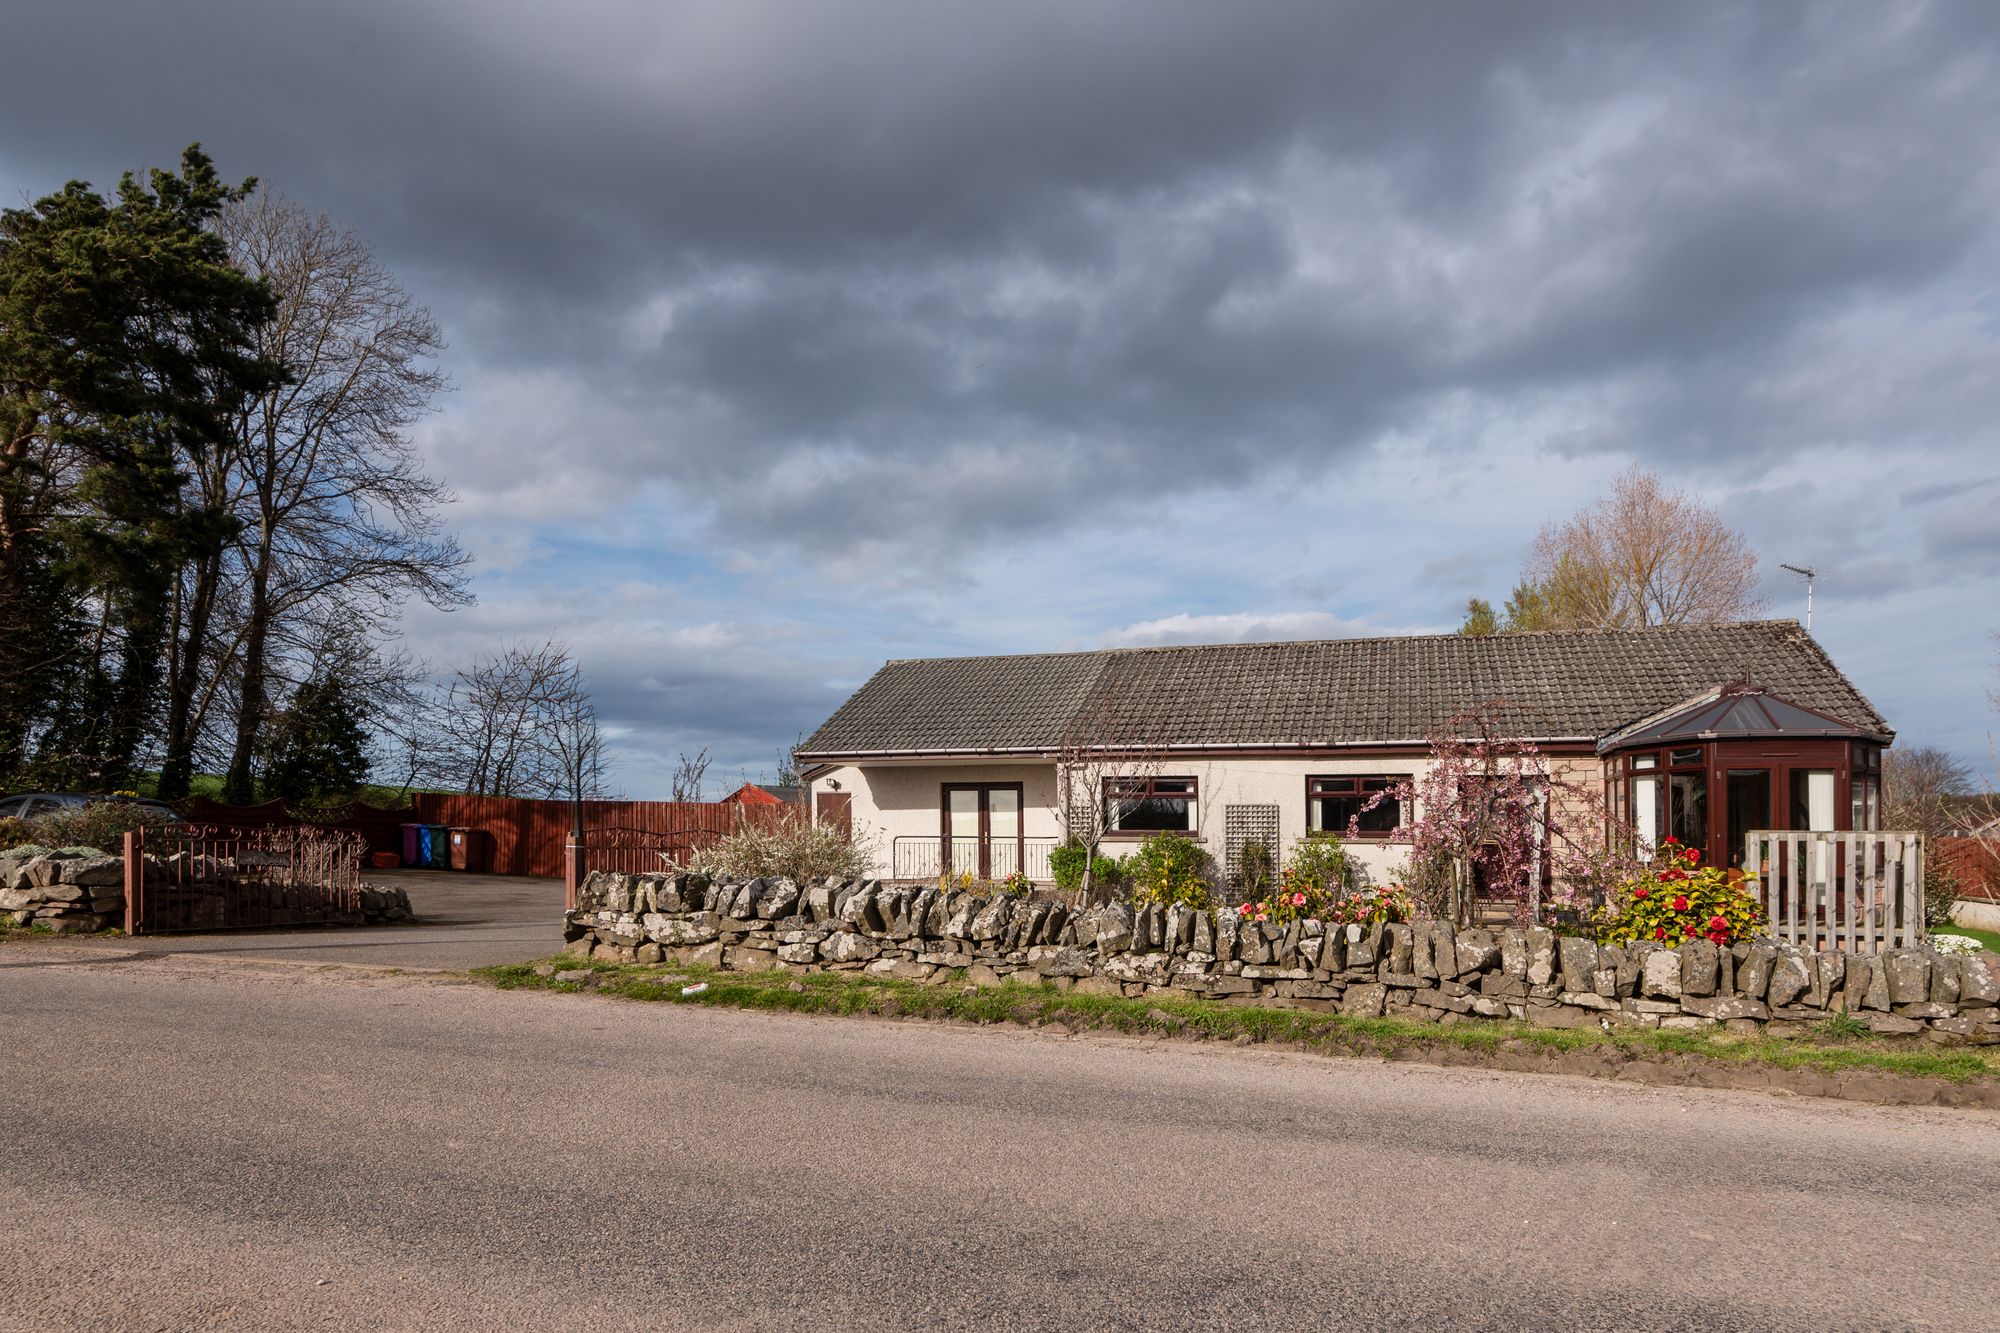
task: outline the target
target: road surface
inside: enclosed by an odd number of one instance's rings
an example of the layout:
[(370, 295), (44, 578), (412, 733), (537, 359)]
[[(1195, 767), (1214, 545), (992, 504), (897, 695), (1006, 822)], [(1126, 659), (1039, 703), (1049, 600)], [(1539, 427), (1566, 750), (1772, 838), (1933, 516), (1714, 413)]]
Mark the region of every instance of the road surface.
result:
[(333, 927), (78, 939), (77, 943), (119, 952), (180, 953), (244, 959), (362, 964), (371, 966), (460, 970), (545, 957), (561, 950), (564, 891), (562, 881), (449, 871), (367, 870), (367, 883), (407, 889), (419, 923), (399, 926)]
[(1508, 1328), (1995, 1328), (2000, 1307), (2000, 1119), (1987, 1112), (1895, 1109), (1101, 1037), (749, 1013), (484, 988), (443, 978), (36, 946), (0, 946), (0, 1115), (8, 1140), (0, 1165), (0, 1325), (9, 1328), (965, 1327)]

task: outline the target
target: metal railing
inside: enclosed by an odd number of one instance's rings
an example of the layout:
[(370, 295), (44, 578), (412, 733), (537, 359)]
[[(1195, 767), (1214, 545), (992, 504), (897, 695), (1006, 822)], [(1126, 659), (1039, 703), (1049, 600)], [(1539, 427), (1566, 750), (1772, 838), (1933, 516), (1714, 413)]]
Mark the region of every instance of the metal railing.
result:
[[(1004, 879), (1019, 871), (1035, 882), (1052, 880), (1048, 857), (1058, 844), (1056, 838), (994, 839), (906, 836), (892, 839), (892, 877), (896, 879), (934, 880), (948, 871), (994, 880)], [(982, 869), (982, 846), (985, 853)]]
[(367, 839), (351, 831), (310, 826), (243, 828), (176, 824), (149, 826), (125, 835), (126, 931), (133, 935), (331, 923), (360, 924), (361, 861), (368, 848)]
[(1772, 937), (1806, 947), (1864, 953), (1919, 944), (1924, 937), (1924, 835), (1916, 832), (1821, 832), (1758, 830), (1747, 833), (1743, 871), (1754, 878)]

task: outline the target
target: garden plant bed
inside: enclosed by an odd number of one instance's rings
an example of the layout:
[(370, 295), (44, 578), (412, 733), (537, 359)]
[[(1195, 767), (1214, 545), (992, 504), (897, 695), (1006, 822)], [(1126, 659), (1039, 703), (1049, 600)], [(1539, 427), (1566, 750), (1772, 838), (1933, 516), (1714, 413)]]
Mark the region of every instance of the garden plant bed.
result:
[[(920, 983), (854, 972), (735, 972), (688, 965), (609, 964), (561, 955), (545, 961), (480, 969), (472, 975), (501, 988), (595, 993), (640, 1002), (688, 1003), (811, 1014), (1010, 1025), (1071, 1035), (1091, 1032), (1275, 1047), (1321, 1054), (1614, 1078), (1652, 1084), (1744, 1089), (1897, 1104), (2000, 1108), (2000, 1048), (1942, 1048), (1925, 1040), (1867, 1035), (1836, 1016), (1811, 1035), (1782, 1038), (1717, 1030), (1697, 1031), (1617, 1027), (1548, 1029), (1517, 1022), (1426, 1023), (1394, 1018), (1367, 1018), (1169, 995), (1125, 997), (1027, 983), (969, 984), (964, 970)], [(707, 989), (684, 996), (691, 984)]]

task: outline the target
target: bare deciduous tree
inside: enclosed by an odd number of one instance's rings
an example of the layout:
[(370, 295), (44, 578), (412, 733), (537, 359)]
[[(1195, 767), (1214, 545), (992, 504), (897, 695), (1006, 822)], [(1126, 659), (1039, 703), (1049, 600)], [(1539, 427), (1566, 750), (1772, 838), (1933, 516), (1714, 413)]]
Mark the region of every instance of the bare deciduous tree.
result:
[(602, 738), (578, 665), (561, 642), (552, 639), (535, 648), (516, 644), (458, 671), (447, 693), (441, 734), (433, 738), (441, 763), (441, 774), (455, 788), (477, 795), (598, 799), (606, 795), (602, 772)]
[(1080, 902), (1089, 904), (1095, 891), (1094, 870), (1099, 848), (1113, 822), (1111, 791), (1119, 784), (1158, 777), (1164, 762), (1163, 734), (1159, 724), (1133, 705), (1122, 665), (1114, 661), (1106, 665), (1084, 701), (1065, 726), (1056, 748), (1057, 810), (1065, 841), (1084, 848), (1086, 855)]
[(1685, 492), (1665, 490), (1657, 474), (1635, 465), (1616, 478), (1608, 495), (1568, 520), (1543, 527), (1517, 593), (1521, 612), (1510, 602), (1509, 628), (1611, 628), (1718, 622), (1748, 618), (1763, 609), (1756, 595), (1758, 560), (1741, 534), (1730, 528), (1711, 508)]
[(671, 781), (671, 801), (677, 803), (698, 803), (704, 800), (703, 791), (705, 775), (710, 763), (708, 748), (704, 747), (692, 757), (682, 752), (678, 757)]
[(1883, 827), (1918, 830), (1936, 838), (1958, 826), (1961, 802), (1952, 799), (1967, 796), (1975, 790), (1972, 769), (1937, 746), (1922, 746), (1905, 749), (1890, 748), (1882, 753)]
[[(184, 600), (190, 617), (210, 614), (222, 585), (233, 582), (237, 623), (218, 627), (236, 698), (225, 798), (241, 802), (252, 797), (252, 762), (268, 708), (274, 631), (289, 617), (329, 609), (357, 625), (382, 626), (403, 598), (415, 594), (440, 607), (465, 603), (462, 551), (439, 528), (438, 511), (452, 496), (424, 471), (407, 433), (447, 385), (432, 359), (443, 343), (438, 327), (354, 235), (280, 197), (261, 192), (226, 209), (218, 225), (238, 268), (270, 284), (280, 312), (260, 333), (258, 351), (285, 371), (282, 385), (247, 400), (233, 422), (230, 442), (197, 482), (204, 497), (222, 503), (241, 529), (225, 548), (195, 563)], [(183, 640), (196, 645), (170, 682), (170, 713), (161, 792), (184, 786), (195, 723), (193, 701), (206, 628), (190, 624)]]

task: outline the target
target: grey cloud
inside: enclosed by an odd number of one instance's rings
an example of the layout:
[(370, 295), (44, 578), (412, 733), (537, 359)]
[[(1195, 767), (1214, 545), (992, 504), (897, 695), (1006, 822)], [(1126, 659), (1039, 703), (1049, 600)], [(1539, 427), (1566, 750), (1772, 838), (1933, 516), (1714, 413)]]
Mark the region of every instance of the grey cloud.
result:
[[(897, 631), (918, 648), (964, 625), (963, 612), (914, 590), (987, 566), (1120, 530), (1204, 568), (1204, 515), (1274, 494), (1317, 493), (1353, 551), (1241, 596), (1190, 595), (1182, 605), (1288, 605), (1376, 597), (1422, 619), (1511, 586), (1514, 560), (1481, 557), (1531, 539), (1556, 468), (1588, 473), (1635, 456), (1718, 500), (1768, 559), (1813, 559), (1855, 598), (1892, 602), (1930, 560), (1991, 572), (1990, 526), (1948, 477), (1990, 478), (2000, 403), (1989, 295), (2000, 254), (1994, 145), (2000, 13), (1990, 6), (1874, 2), (1497, 5), (1305, 0), (1166, 6), (1138, 0), (944, 7), (925, 0), (820, 5), (738, 0), (548, 9), (514, 0), (294, 7), (206, 0), (170, 7), (72, 0), (9, 15), (9, 47), (29, 53), (0, 84), (0, 185), (29, 193), (171, 157), (187, 139), (355, 227), (445, 323), (459, 392), (422, 440), (495, 550), (534, 553), (543, 529), (641, 502), (726, 564), (813, 563), (827, 607), (906, 598)], [(1478, 502), (1489, 459), (1521, 478), (1506, 525), (1436, 535), (1403, 571), (1369, 567), (1378, 499), (1342, 488), (1385, 459), (1453, 513)], [(631, 723), (769, 734), (655, 634), (672, 674), (614, 655), (605, 695)], [(738, 657), (760, 712), (802, 718), (825, 702), (814, 671)], [(1065, 633), (1172, 616), (1158, 600)]]
[[(72, 109), (13, 170), (126, 164), (157, 135), (205, 134), (231, 169), (252, 168), (355, 223), (441, 308), (462, 359), (500, 373), (556, 367), (590, 388), (592, 448), (563, 465), (677, 489), (736, 533), (797, 534), (800, 514), (770, 487), (783, 474), (817, 476), (858, 531), (870, 496), (919, 542), (966, 510), (994, 532), (1059, 527), (1106, 500), (1241, 485), (1275, 467), (1303, 473), (1424, 423), (1443, 399), (1471, 394), (1501, 413), (1550, 392), (1590, 395), (1602, 416), (1552, 446), (1747, 466), (1801, 440), (1761, 372), (1782, 367), (1803, 330), (1886, 291), (1945, 278), (1990, 231), (1992, 94), (1975, 73), (1994, 48), (1995, 21), (1977, 8), (1851, 5), (1544, 7), (1278, 4), (1166, 10), (1137, 4), (999, 6), (969, 14), (926, 4), (635, 6), (547, 21), (536, 8), (353, 6), (296, 16), (213, 2), (188, 21), (77, 4), (28, 16), (19, 37), (49, 54), (0, 91), (10, 119), (74, 86), (87, 58), (99, 96)], [(531, 425), (466, 410), (482, 451), (466, 490), (549, 466)], [(1074, 483), (1038, 504), (988, 504), (984, 471), (935, 466), (958, 451)], [(655, 306), (672, 320), (650, 345), (631, 330)]]

